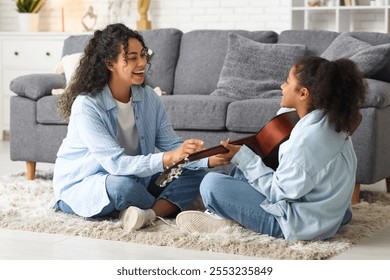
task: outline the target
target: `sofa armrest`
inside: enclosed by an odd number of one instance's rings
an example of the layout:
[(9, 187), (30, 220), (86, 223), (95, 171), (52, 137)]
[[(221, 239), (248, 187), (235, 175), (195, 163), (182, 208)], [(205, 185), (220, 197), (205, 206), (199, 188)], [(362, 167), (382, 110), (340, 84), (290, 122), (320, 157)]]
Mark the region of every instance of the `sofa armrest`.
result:
[(53, 74), (50, 73), (46, 74), (32, 74), (20, 76), (12, 80), (10, 84), (10, 90), (20, 96), (29, 98), (33, 100), (37, 100), (46, 95), (51, 95), (52, 89), (65, 88), (66, 84), (65, 76), (61, 74)]
[(367, 84), (368, 90), (366, 101), (363, 107), (368, 107), (383, 108), (389, 106), (390, 106), (390, 83), (373, 79), (366, 78), (365, 80)]

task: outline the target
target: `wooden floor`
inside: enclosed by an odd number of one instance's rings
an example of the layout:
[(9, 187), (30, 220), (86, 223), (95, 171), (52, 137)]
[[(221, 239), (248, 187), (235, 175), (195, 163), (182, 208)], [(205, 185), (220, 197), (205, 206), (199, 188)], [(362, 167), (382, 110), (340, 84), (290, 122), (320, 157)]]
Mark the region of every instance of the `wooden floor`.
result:
[[(242, 256), (215, 253), (165, 247), (152, 246), (120, 242), (108, 241), (59, 235), (36, 233), (0, 229), (0, 259), (5, 260), (107, 260), (201, 260), (209, 259), (212, 260), (237, 260), (254, 259)], [(349, 250), (332, 258), (335, 260), (390, 260), (390, 225), (374, 236), (363, 241)], [(24, 162), (11, 162), (9, 158), (9, 141), (0, 141), (0, 174), (12, 174), (26, 170)], [(380, 182), (371, 186), (366, 186), (362, 185), (362, 189), (369, 188), (374, 188), (385, 192), (385, 186), (384, 182)], [(37, 169), (45, 170), (52, 169), (53, 164), (38, 164)]]

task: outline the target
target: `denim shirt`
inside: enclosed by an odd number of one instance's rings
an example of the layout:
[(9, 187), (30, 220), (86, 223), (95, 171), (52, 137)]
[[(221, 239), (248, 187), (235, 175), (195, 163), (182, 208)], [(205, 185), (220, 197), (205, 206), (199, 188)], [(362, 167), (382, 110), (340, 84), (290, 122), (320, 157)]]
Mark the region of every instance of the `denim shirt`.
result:
[[(74, 212), (82, 216), (89, 217), (98, 213), (110, 202), (105, 187), (105, 181), (108, 174), (115, 175), (131, 175), (147, 186), (152, 175), (163, 171), (162, 157), (164, 152), (178, 148), (182, 143), (182, 139), (176, 135), (168, 119), (165, 108), (157, 94), (148, 86), (132, 86), (132, 99), (135, 115), (135, 121), (139, 136), (140, 146), (142, 154), (135, 156), (126, 155), (123, 148), (119, 145), (116, 135), (117, 112), (116, 105), (108, 85), (106, 85), (100, 94), (94, 97), (80, 94), (75, 100), (73, 104), (66, 137), (63, 141), (58, 152), (54, 168), (53, 186), (56, 200), (62, 200), (70, 206)], [(207, 167), (207, 158), (193, 164), (189, 168)], [(156, 153), (155, 147), (160, 151)]]
[(281, 228), (286, 239), (291, 241), (300, 240), (326, 239), (335, 235), (341, 224), (345, 213), (350, 206), (350, 202), (355, 183), (357, 162), (351, 139), (344, 132), (336, 133), (334, 126), (329, 121), (327, 116), (322, 110), (315, 110), (303, 117), (296, 125), (292, 131), (289, 139), (279, 147), (279, 165), (276, 171), (266, 166), (262, 161), (260, 157), (255, 154), (247, 147), (243, 146), (233, 158), (232, 161), (244, 174), (251, 186), (267, 198), (260, 205), (265, 211), (275, 216)]

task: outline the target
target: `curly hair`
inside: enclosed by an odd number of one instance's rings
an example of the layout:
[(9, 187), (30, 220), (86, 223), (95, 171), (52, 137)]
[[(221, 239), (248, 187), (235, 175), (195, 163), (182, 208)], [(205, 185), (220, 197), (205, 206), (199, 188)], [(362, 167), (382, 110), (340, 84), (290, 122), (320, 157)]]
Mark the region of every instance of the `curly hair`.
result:
[(322, 109), (328, 114), (330, 122), (334, 123), (337, 132), (345, 131), (349, 133), (359, 119), (359, 108), (364, 104), (367, 92), (367, 87), (362, 74), (359, 70), (354, 62), (348, 59), (341, 59), (333, 61), (329, 61), (320, 57), (305, 57), (295, 65), (295, 75), (299, 82), (298, 88), (304, 87), (308, 89), (311, 97), (309, 111), (316, 109)]
[(59, 114), (65, 119), (69, 118), (71, 111), (72, 104), (78, 95), (83, 95), (96, 96), (104, 87), (109, 79), (110, 73), (107, 67), (107, 63), (116, 60), (121, 51), (121, 45), (124, 51), (123, 58), (127, 63), (128, 57), (128, 43), (129, 39), (134, 38), (138, 40), (143, 47), (143, 51), (148, 59), (148, 49), (145, 44), (142, 36), (136, 31), (130, 29), (123, 24), (118, 23), (109, 25), (104, 29), (95, 31), (92, 37), (84, 50), (84, 53), (80, 60), (80, 63), (75, 72), (72, 79), (58, 103)]

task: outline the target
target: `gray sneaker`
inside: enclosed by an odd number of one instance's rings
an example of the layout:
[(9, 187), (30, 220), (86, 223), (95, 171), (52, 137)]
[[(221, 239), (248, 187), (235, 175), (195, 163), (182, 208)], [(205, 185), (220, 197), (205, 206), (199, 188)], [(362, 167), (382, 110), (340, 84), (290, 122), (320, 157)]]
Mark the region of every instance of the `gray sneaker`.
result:
[(124, 231), (128, 232), (142, 228), (148, 225), (153, 223), (156, 219), (156, 215), (154, 211), (151, 209), (143, 210), (139, 208), (134, 206), (130, 206), (130, 207), (120, 212), (119, 218), (122, 222), (122, 226), (124, 230)]
[(178, 227), (182, 230), (192, 233), (196, 232), (209, 233), (213, 233), (217, 231), (222, 228), (231, 226), (237, 223), (236, 222), (222, 218), (217, 215), (206, 210), (205, 212), (197, 211), (185, 211), (178, 214), (176, 218), (176, 223)]

